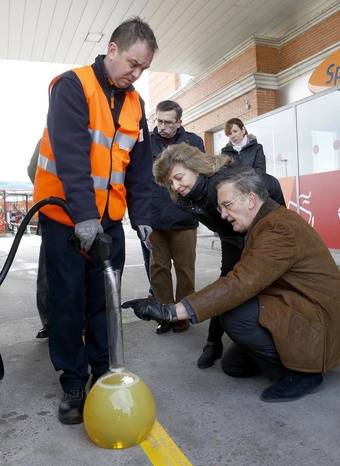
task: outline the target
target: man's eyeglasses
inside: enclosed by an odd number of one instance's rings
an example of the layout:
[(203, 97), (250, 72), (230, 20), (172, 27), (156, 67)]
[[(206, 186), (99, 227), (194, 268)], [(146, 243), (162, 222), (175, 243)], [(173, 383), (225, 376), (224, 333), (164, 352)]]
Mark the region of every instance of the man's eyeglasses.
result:
[(217, 206), (217, 211), (220, 213), (222, 213), (222, 209), (229, 210), (234, 203), (236, 201), (241, 197), (239, 194), (238, 196), (231, 200), (226, 202), (223, 202)]
[(157, 125), (159, 125), (170, 126), (176, 124), (178, 120), (174, 121), (171, 121), (159, 119), (158, 118), (155, 120)]

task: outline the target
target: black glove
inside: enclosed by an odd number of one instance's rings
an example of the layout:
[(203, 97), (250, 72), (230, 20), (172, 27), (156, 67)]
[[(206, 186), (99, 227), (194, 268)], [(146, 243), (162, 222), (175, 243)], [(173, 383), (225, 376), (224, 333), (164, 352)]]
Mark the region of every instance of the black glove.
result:
[(137, 317), (143, 320), (154, 320), (160, 323), (165, 321), (168, 322), (174, 322), (178, 320), (176, 310), (175, 304), (160, 304), (153, 298), (143, 298), (141, 299), (136, 299), (124, 302), (121, 307), (125, 309), (131, 307), (134, 311)]

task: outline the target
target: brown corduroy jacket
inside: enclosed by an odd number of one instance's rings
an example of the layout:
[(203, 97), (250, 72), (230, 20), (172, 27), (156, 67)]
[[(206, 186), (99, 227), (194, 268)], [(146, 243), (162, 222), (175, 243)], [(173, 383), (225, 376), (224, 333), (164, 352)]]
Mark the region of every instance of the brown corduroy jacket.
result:
[(269, 200), (262, 205), (247, 234), (246, 244), (240, 261), (226, 277), (222, 277), (210, 285), (186, 298), (200, 321), (233, 309), (253, 297), (258, 296), (260, 307), (259, 323), (271, 332), (277, 350), (284, 366), (291, 369), (308, 372), (325, 372), (340, 363), (340, 273), (327, 248), (315, 230), (297, 214)]

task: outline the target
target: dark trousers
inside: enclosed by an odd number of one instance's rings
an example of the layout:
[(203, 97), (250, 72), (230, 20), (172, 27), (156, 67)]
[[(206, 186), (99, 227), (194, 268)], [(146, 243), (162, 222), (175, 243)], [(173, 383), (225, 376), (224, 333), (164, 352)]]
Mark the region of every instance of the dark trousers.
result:
[(234, 309), (225, 313), (219, 317), (221, 326), (234, 343), (231, 347), (227, 349), (222, 358), (221, 362), (223, 370), (227, 373), (235, 374), (244, 367), (255, 364), (255, 366), (271, 379), (276, 379), (282, 376), (286, 371), (282, 364), (276, 349), (270, 332), (259, 324), (259, 306), (257, 298), (253, 298)]
[(48, 324), (48, 286), (47, 279), (46, 264), (44, 243), (42, 242), (40, 247), (38, 267), (37, 278), (37, 282), (36, 299), (37, 307), (42, 325), (44, 326)]
[[(83, 389), (88, 379), (88, 365), (90, 365), (94, 377), (98, 377), (107, 371), (109, 366), (107, 337), (105, 293), (103, 267), (93, 264), (78, 253), (68, 239), (75, 229), (50, 220), (45, 215), (40, 215), (43, 241), (45, 249), (49, 299), (49, 341), (50, 357), (55, 369), (63, 371), (60, 380), (63, 390)], [(105, 233), (111, 236), (113, 242), (111, 259), (114, 269), (123, 270), (125, 255), (125, 246), (124, 233), (121, 223), (103, 219), (102, 224)], [(83, 335), (84, 324), (85, 328), (84, 340)]]
[[(228, 272), (232, 270), (235, 264), (240, 260), (242, 249), (239, 247), (226, 241), (221, 241), (222, 258), (221, 267), (221, 272), (220, 276), (226, 276)], [(210, 343), (219, 343), (223, 335), (224, 331), (221, 325), (219, 316), (215, 316), (210, 320), (207, 341)]]

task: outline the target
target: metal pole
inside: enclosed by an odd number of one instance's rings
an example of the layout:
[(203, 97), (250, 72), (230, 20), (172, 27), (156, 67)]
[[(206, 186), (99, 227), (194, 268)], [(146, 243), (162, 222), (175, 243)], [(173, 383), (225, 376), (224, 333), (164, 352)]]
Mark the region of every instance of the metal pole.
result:
[(109, 362), (109, 370), (112, 371), (123, 368), (124, 366), (123, 332), (122, 327), (121, 299), (121, 272), (118, 270), (113, 270), (112, 266), (106, 263), (104, 271), (105, 284), (106, 304), (107, 330), (108, 340)]

